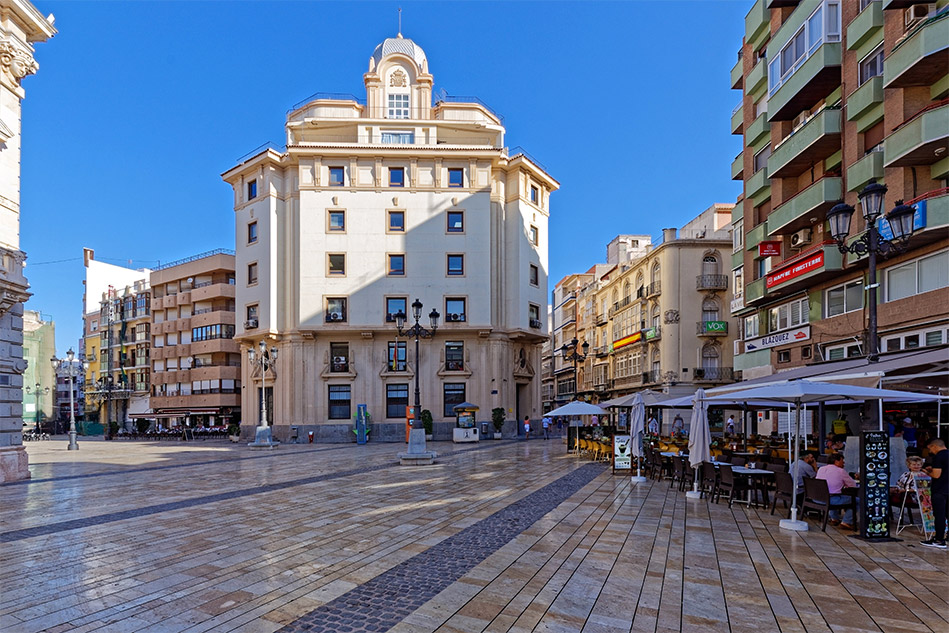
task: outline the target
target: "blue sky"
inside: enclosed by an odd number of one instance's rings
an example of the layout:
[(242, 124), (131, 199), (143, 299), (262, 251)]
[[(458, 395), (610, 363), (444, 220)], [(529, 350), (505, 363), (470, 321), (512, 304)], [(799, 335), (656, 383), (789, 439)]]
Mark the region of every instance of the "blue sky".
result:
[(28, 255), (27, 273), (34, 295), (26, 306), (55, 320), (58, 354), (75, 345), (81, 333), (82, 248), (94, 248), (97, 259), (139, 269), (217, 248), (234, 248), (232, 190), (219, 178), (239, 157), (268, 140), (282, 144), (285, 114), (292, 105), (316, 92), (365, 93), (362, 78), (375, 45), (398, 31), (397, 7), (402, 6), (402, 33), (425, 49), (436, 88), (458, 96), (477, 96), (505, 118), (508, 147), (523, 146), (563, 185), (551, 200), (550, 283), (605, 259), (605, 244), (618, 233), (659, 233), (663, 227), (680, 226), (714, 202), (735, 202), (742, 184), (730, 180), (730, 164), (740, 149), (740, 137), (729, 135), (729, 115), (741, 96), (728, 85), (751, 1), (527, 2), (97, 2), (33, 0), (42, 14), (55, 13), (58, 35), (35, 48), (40, 72), (24, 80), (21, 245)]

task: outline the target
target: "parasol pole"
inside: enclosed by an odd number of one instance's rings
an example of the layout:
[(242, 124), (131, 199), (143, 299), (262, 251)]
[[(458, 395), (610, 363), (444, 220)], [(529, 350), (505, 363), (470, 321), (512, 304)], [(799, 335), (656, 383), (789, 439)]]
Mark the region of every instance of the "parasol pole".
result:
[[(806, 522), (797, 519), (797, 488), (798, 474), (800, 469), (799, 456), (799, 441), (794, 441), (794, 466), (792, 470), (793, 496), (792, 494), (791, 519), (784, 519), (780, 521), (780, 527), (787, 530), (803, 532), (808, 530), (808, 526)], [(799, 434), (800, 430), (801, 416), (801, 400), (799, 397), (795, 402), (795, 433)]]

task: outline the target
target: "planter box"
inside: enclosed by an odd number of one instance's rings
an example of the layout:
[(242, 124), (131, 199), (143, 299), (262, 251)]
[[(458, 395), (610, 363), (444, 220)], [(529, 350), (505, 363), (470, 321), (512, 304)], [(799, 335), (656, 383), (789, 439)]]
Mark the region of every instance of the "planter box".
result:
[(493, 439), (497, 440), (501, 440), (502, 438), (502, 433), (499, 432), (495, 432), (493, 435)]

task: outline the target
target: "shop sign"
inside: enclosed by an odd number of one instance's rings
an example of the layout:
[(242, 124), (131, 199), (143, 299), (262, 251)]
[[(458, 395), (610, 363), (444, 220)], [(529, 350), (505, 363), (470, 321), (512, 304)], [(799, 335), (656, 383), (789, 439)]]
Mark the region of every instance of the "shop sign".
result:
[(649, 328), (642, 331), (643, 336), (647, 341), (655, 339), (658, 333), (656, 328)]
[(782, 243), (781, 241), (764, 241), (759, 243), (759, 257), (772, 256), (780, 256)]
[(632, 470), (631, 435), (624, 435), (614, 434), (613, 439), (613, 455), (614, 459), (613, 466), (613, 471), (620, 470)]
[(612, 348), (614, 351), (638, 341), (642, 338), (642, 332), (637, 332), (631, 335), (630, 335), (618, 340), (613, 343)]
[(704, 333), (727, 333), (727, 321), (703, 321), (702, 324)]
[[(926, 199), (909, 206), (914, 207), (913, 224), (913, 230), (919, 230), (926, 227)], [(888, 221), (886, 220), (885, 216), (881, 216), (878, 220), (878, 232), (883, 239), (889, 240), (893, 240), (893, 234)]]
[(744, 308), (744, 299), (742, 294), (742, 296), (735, 298), (731, 300), (730, 309), (731, 312), (734, 313)]
[(766, 281), (766, 287), (769, 288), (788, 282), (802, 275), (818, 270), (824, 266), (824, 253), (822, 248), (809, 257), (804, 260), (781, 269), (767, 276)]
[(745, 341), (744, 347), (746, 352), (770, 348), (782, 345), (808, 340), (810, 337), (810, 325), (793, 329), (762, 337)]

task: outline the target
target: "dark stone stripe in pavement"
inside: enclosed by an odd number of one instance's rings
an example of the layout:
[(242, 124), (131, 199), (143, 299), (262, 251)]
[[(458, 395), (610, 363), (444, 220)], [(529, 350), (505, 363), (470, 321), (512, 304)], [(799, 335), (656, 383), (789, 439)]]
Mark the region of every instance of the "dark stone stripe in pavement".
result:
[[(389, 463), (281, 482), (172, 502), (100, 515), (9, 531), (0, 533), (0, 543), (14, 542), (34, 537), (52, 534), (74, 529), (79, 529), (127, 519), (135, 518), (222, 501), (240, 498), (252, 495), (288, 489), (293, 487), (353, 476), (386, 469), (400, 467), (398, 463)], [(492, 446), (488, 445), (457, 450), (439, 455), (437, 460), (445, 460), (471, 451), (482, 450)], [(119, 471), (124, 474), (130, 471)]]
[(465, 529), (281, 628), (276, 633), (326, 633), (344, 631), (363, 633), (387, 631), (532, 525), (604, 471), (604, 464), (589, 463)]

